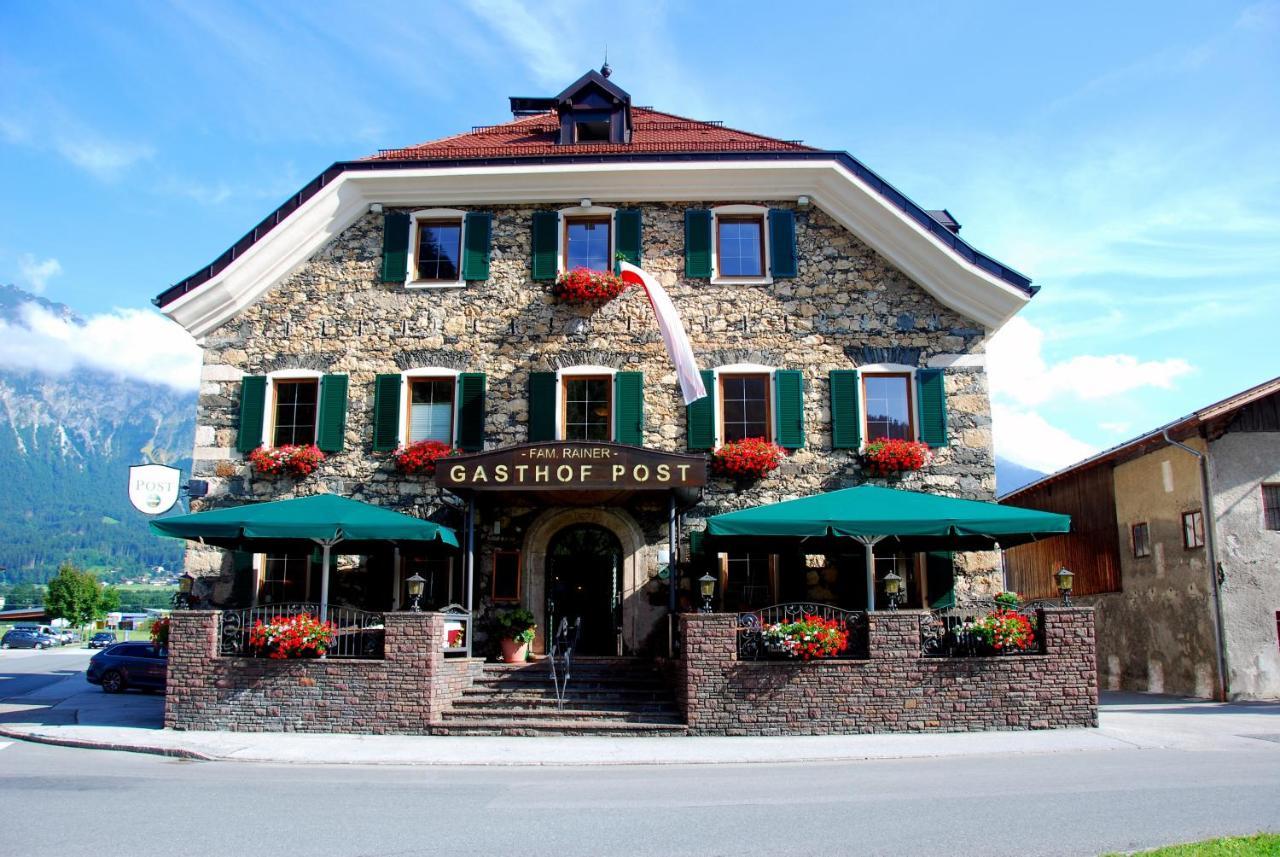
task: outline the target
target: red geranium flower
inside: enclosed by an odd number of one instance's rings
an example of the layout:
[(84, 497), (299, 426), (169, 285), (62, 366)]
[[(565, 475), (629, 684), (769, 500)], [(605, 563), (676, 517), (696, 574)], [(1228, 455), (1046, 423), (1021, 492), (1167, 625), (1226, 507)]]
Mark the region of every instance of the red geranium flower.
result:
[(397, 449), (393, 454), (393, 460), (400, 471), (407, 474), (420, 474), (428, 476), (434, 475), (438, 460), (458, 454), (458, 450), (449, 444), (435, 440), (422, 440)]
[(728, 442), (714, 452), (712, 456), (712, 472), (716, 475), (738, 478), (760, 478), (778, 467), (785, 453), (781, 447), (762, 438), (746, 438), (741, 440)]
[(880, 437), (868, 443), (863, 453), (864, 462), (873, 475), (886, 476), (905, 471), (921, 469), (931, 461), (932, 453), (927, 443)]
[(276, 476), (286, 474), (296, 477), (304, 477), (313, 472), (327, 456), (314, 444), (308, 445), (285, 445), (274, 448), (259, 447), (249, 454), (249, 460), (256, 473), (265, 476)]
[(611, 272), (594, 271), (586, 268), (578, 268), (559, 275), (553, 290), (553, 295), (568, 303), (604, 303), (615, 298), (628, 288), (628, 284), (618, 275)]

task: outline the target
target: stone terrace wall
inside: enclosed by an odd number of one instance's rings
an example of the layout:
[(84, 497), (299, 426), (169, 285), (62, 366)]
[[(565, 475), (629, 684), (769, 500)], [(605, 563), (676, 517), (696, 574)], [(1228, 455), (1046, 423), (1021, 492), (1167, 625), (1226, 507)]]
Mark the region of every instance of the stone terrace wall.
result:
[(202, 730), (422, 734), (472, 681), (481, 661), (445, 658), (441, 649), (445, 636), (443, 615), (432, 613), (393, 613), (386, 616), (385, 660), (275, 660), (218, 656), (217, 647), (218, 611), (185, 611), (172, 614), (165, 726), (177, 730)]
[(682, 616), (685, 659), (676, 669), (678, 698), (684, 706), (691, 735), (762, 735), (969, 731), (1004, 729), (1031, 729), (1097, 725), (1097, 683), (1092, 609), (1044, 610), (1046, 655), (975, 658), (921, 658), (918, 612), (870, 614), (870, 660), (740, 662), (736, 657), (736, 617), (723, 614)]

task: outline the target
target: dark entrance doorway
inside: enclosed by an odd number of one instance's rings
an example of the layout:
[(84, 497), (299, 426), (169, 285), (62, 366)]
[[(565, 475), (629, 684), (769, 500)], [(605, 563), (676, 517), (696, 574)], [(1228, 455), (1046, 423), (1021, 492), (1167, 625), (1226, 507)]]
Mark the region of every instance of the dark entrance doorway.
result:
[(551, 538), (547, 553), (546, 578), (548, 635), (553, 634), (561, 619), (566, 618), (571, 624), (580, 617), (582, 629), (577, 652), (587, 655), (620, 655), (621, 609), (621, 576), (622, 548), (616, 536), (606, 528), (592, 524), (579, 524), (563, 528)]

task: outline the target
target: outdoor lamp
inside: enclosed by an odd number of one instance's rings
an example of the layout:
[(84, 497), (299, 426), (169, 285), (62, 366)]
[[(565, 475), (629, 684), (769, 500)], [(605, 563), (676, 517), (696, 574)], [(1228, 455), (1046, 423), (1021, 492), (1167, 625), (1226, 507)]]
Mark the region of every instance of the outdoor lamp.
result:
[(902, 588), (903, 578), (891, 570), (883, 579), (884, 592), (889, 603), (889, 608), (892, 612), (896, 610), (902, 593)]
[(708, 573), (698, 579), (700, 590), (703, 600), (703, 604), (701, 612), (706, 613), (712, 612), (712, 599), (715, 590), (716, 578)]
[(420, 599), (423, 593), (426, 581), (423, 577), (416, 573), (406, 581), (411, 601), (410, 608), (412, 612), (420, 612)]
[(195, 578), (190, 572), (186, 572), (178, 578), (178, 592), (174, 600), (174, 605), (180, 609), (191, 609), (191, 602), (192, 594)]
[(1055, 576), (1057, 587), (1061, 595), (1063, 607), (1070, 605), (1070, 595), (1073, 585), (1074, 574), (1063, 565)]

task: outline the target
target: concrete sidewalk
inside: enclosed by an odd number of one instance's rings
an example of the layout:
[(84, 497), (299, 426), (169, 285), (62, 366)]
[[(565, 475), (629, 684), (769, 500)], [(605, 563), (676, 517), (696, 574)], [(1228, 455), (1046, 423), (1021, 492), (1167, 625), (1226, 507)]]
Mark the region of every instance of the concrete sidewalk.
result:
[(550, 737), (524, 738), (324, 735), (285, 733), (176, 732), (162, 729), (163, 697), (129, 693), (110, 697), (77, 675), (0, 706), (0, 736), (67, 746), (134, 751), (203, 760), (320, 764), (480, 766), (564, 766), (785, 763), (878, 759), (1161, 749), (1243, 749), (1280, 755), (1280, 704), (1222, 704), (1158, 696), (1105, 694), (1100, 728), (968, 733), (779, 737), (692, 737), (662, 738)]

